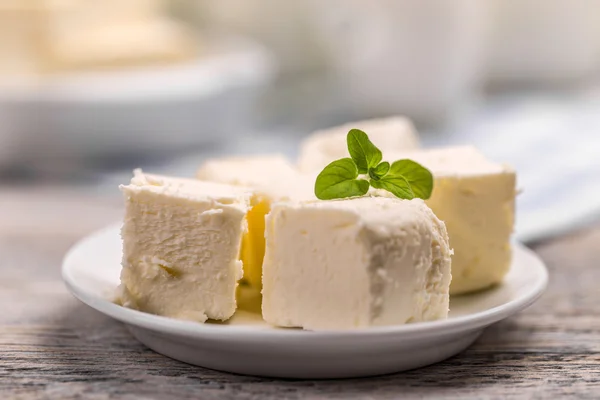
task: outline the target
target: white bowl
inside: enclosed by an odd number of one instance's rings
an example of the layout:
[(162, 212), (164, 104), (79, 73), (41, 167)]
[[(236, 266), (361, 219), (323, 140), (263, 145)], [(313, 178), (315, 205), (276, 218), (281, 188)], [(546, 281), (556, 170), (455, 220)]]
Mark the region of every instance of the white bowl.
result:
[(257, 98), (274, 77), (275, 67), (271, 55), (262, 47), (246, 40), (230, 38), (210, 43), (206, 53), (195, 61), (176, 65), (58, 76), (26, 90), (0, 91), (0, 114), (3, 118), (3, 125), (0, 129), (0, 143), (10, 144), (10, 151), (0, 153), (0, 164), (21, 161), (37, 163), (46, 160), (60, 160), (133, 153), (139, 154), (184, 148), (204, 143), (240, 131), (251, 123), (252, 110)]

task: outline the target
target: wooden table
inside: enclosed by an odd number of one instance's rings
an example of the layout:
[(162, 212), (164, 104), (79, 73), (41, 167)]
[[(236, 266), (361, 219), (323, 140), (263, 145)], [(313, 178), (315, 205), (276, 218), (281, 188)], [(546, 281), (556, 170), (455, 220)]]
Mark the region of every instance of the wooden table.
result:
[(93, 399), (120, 398), (124, 399), (227, 398), (262, 399), (302, 398), (367, 399), (436, 397), (464, 399), (475, 398), (600, 398), (600, 227), (538, 244), (533, 247), (547, 263), (550, 270), (550, 283), (547, 291), (535, 305), (516, 316), (490, 327), (473, 346), (461, 354), (437, 365), (398, 374), (366, 379), (320, 381), (291, 381), (232, 375), (184, 364), (156, 354), (134, 340), (122, 325), (85, 306), (70, 295), (61, 282), (60, 265), (63, 254), (77, 239), (95, 229), (121, 218), (121, 201), (120, 197), (102, 198), (70, 189), (22, 189), (0, 188), (0, 399), (88, 398)]

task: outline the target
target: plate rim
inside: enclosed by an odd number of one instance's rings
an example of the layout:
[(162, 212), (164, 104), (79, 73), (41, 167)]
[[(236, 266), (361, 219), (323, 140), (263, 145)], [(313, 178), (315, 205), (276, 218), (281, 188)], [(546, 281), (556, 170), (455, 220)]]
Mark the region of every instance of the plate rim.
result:
[(61, 274), (64, 283), (73, 296), (86, 305), (107, 316), (124, 323), (153, 331), (191, 338), (201, 338), (235, 336), (243, 334), (246, 339), (254, 339), (303, 340), (342, 339), (360, 336), (372, 336), (380, 338), (388, 336), (401, 336), (408, 340), (456, 333), (461, 331), (481, 329), (521, 311), (534, 303), (545, 292), (549, 279), (548, 268), (537, 254), (519, 242), (512, 241), (515, 251), (524, 253), (535, 261), (540, 275), (533, 286), (524, 294), (507, 302), (484, 311), (447, 319), (398, 325), (339, 330), (322, 330), (312, 331), (300, 329), (270, 328), (238, 325), (206, 324), (191, 321), (187, 321), (151, 314), (117, 305), (108, 299), (86, 291), (79, 286), (71, 273), (77, 255), (86, 244), (93, 242), (103, 236), (120, 230), (120, 222), (111, 224), (101, 229), (94, 231), (77, 241), (69, 248), (62, 261)]

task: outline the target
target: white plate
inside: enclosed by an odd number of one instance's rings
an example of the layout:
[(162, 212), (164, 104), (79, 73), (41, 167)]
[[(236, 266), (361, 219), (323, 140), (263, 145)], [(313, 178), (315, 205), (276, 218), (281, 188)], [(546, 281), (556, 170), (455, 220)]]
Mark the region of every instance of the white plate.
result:
[(263, 323), (259, 315), (240, 312), (227, 324), (202, 324), (156, 316), (125, 308), (112, 303), (110, 299), (119, 281), (121, 253), (121, 244), (118, 226), (111, 226), (80, 241), (66, 255), (62, 270), (63, 278), (71, 292), (79, 299), (91, 307), (126, 324), (135, 337), (150, 348), (169, 357), (192, 364), (219, 370), (243, 374), (292, 378), (333, 378), (366, 376), (396, 372), (425, 366), (445, 359), (463, 350), (476, 340), (484, 328), (529, 306), (541, 295), (548, 281), (546, 267), (535, 254), (520, 245), (514, 246), (514, 261), (504, 283), (495, 288), (476, 294), (451, 298), (451, 317), (440, 321), (345, 331), (312, 332), (295, 329), (275, 328)]

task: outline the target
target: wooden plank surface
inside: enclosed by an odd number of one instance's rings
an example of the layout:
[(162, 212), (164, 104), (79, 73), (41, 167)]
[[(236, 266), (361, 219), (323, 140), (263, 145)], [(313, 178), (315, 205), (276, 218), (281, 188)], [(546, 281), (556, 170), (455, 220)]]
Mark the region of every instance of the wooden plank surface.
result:
[(63, 399), (74, 398), (97, 399), (166, 399), (185, 398), (212, 399), (355, 398), (376, 399), (425, 397), (467, 399), (498, 398), (600, 398), (600, 264), (598, 253), (600, 246), (600, 228), (592, 229), (533, 246), (550, 268), (550, 282), (548, 290), (536, 304), (518, 315), (488, 328), (476, 344), (463, 353), (437, 365), (398, 374), (366, 379), (311, 381), (278, 380), (233, 375), (187, 365), (156, 354), (134, 340), (122, 325), (81, 304), (67, 292), (60, 278), (60, 262), (67, 249), (80, 237), (121, 217), (120, 198), (101, 198), (68, 190), (0, 189), (0, 399)]

